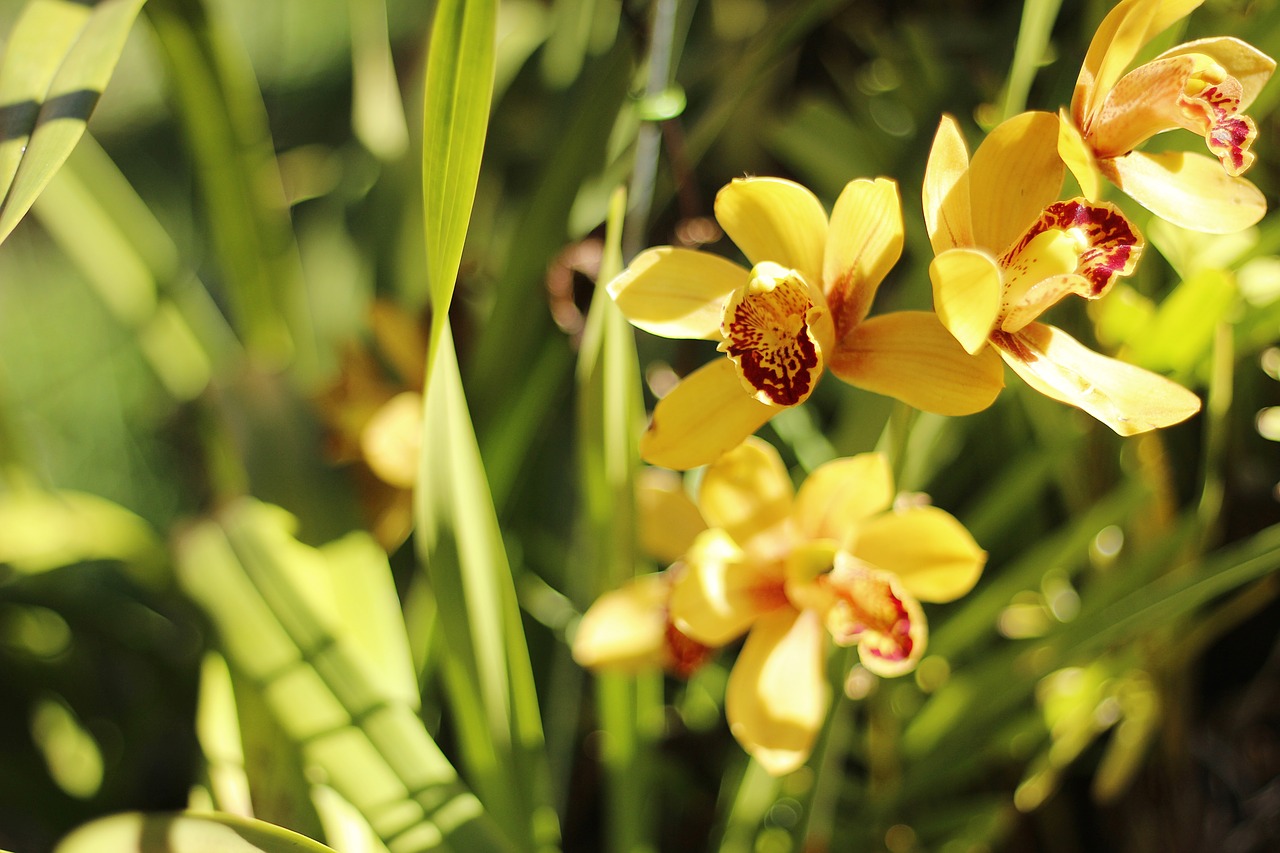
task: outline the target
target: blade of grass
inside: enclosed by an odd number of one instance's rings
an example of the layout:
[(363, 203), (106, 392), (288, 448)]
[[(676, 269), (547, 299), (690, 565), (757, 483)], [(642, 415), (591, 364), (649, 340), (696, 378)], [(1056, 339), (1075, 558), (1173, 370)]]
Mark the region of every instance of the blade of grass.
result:
[(101, 853), (108, 850), (114, 853), (335, 853), (331, 848), (299, 834), (263, 821), (223, 814), (198, 813), (153, 814), (126, 813), (100, 819), (79, 828), (59, 844), (55, 853)]
[(428, 364), (432, 362), (447, 320), (473, 204), (487, 129), (495, 72), (496, 3), (489, 0), (442, 0), (436, 8), (428, 53), (424, 99), (423, 180), (427, 266), (430, 297), (433, 311)]
[(198, 177), (209, 232), (226, 291), (232, 322), (250, 354), (271, 368), (290, 364), (304, 386), (318, 379), (315, 348), (301, 264), (273, 146), (265, 107), (252, 67), (236, 32), (219, 14), (218, 8), (193, 0), (153, 0), (146, 9), (166, 62), (172, 97)]
[(1006, 87), (1002, 116), (1007, 119), (1025, 109), (1027, 96), (1037, 70), (1043, 63), (1052, 29), (1061, 5), (1061, 0), (1025, 0), (1018, 37)]
[(63, 0), (37, 0), (28, 3), (11, 33), (0, 71), (0, 199), (0, 242), (7, 237), (69, 155), (83, 133), (89, 117), (112, 75), (130, 30), (145, 0), (106, 0), (93, 4)]
[(415, 508), (418, 552), (440, 605), (438, 617), (444, 640), (443, 672), (465, 768), (483, 802), (524, 850), (558, 843), (558, 822), (550, 805), (546, 759), (537, 697), (513, 579), (466, 403), (449, 326), (445, 325), (427, 384), (423, 440)]

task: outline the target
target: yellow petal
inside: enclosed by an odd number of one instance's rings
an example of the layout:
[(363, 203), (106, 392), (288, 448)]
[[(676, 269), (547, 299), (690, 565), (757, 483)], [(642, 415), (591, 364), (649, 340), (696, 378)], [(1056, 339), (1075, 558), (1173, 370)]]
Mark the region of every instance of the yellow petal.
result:
[(1090, 44), (1072, 100), (1072, 114), (1078, 121), (1081, 116), (1092, 116), (1105, 97), (1144, 47), (1158, 34), (1199, 6), (1204, 0), (1126, 0), (1115, 6), (1103, 20)]
[(985, 564), (986, 555), (963, 525), (946, 511), (930, 506), (921, 506), (880, 515), (866, 522), (859, 530), (857, 538), (850, 550), (855, 557), (880, 569), (896, 575), (904, 591), (921, 601), (936, 602), (952, 601), (969, 592), (977, 581)]
[(867, 319), (838, 346), (827, 366), (849, 384), (898, 399), (918, 409), (950, 416), (970, 414), (986, 408), (993, 402), (1003, 386), (1003, 371), (998, 357), (988, 349), (973, 355), (968, 354), (932, 312), (896, 312)]
[(1187, 389), (1161, 376), (1092, 351), (1061, 330), (1044, 324), (1034, 323), (1015, 334), (995, 333), (993, 340), (1008, 364), (1032, 387), (1052, 398), (1084, 410), (1120, 435), (1131, 435), (1179, 423), (1200, 410), (1200, 399)]
[(1189, 54), (1198, 54), (1207, 56), (1223, 67), (1227, 73), (1241, 84), (1242, 92), (1238, 109), (1244, 110), (1253, 102), (1276, 68), (1275, 60), (1246, 42), (1230, 37), (1213, 37), (1183, 43), (1161, 54), (1156, 60)]
[(742, 267), (710, 253), (670, 247), (657, 247), (641, 252), (624, 271), (607, 285), (608, 291), (626, 318), (634, 325), (652, 334), (670, 338), (719, 339), (723, 307), (728, 296), (746, 283), (749, 274)]
[(811, 611), (784, 610), (766, 617), (754, 626), (732, 670), (726, 690), (726, 714), (731, 732), (747, 752), (772, 775), (782, 775), (800, 768), (808, 758), (817, 735), (823, 724), (830, 701), (830, 690), (825, 678), (825, 635), (817, 615)]
[(799, 271), (811, 285), (818, 286), (822, 280), (823, 254), (827, 238), (827, 216), (820, 202), (807, 188), (788, 180), (773, 178), (747, 178), (734, 180), (719, 191), (715, 201), (715, 215), (723, 229), (753, 265), (768, 261)]
[(781, 569), (775, 564), (763, 565), (750, 561), (739, 546), (725, 531), (712, 528), (699, 535), (679, 569), (670, 594), (670, 617), (674, 625), (691, 639), (709, 646), (722, 646), (739, 636), (761, 616), (787, 604)]
[(974, 245), (970, 206), (969, 176), (969, 152), (963, 136), (954, 118), (945, 114), (941, 120), (930, 152), (923, 185), (922, 198), (927, 230), (935, 254), (940, 254), (949, 249)]
[(656, 574), (637, 578), (621, 587), (601, 595), (582, 617), (574, 634), (571, 652), (575, 661), (584, 668), (631, 672), (662, 666), (665, 652), (666, 604), (670, 587), (666, 578)]
[(880, 453), (866, 453), (835, 460), (818, 467), (805, 479), (797, 494), (793, 518), (802, 538), (810, 540), (829, 539), (844, 547), (852, 540), (860, 522), (887, 509), (893, 501), (894, 493), (892, 474), (887, 458)]
[(646, 462), (663, 467), (684, 470), (712, 462), (723, 453), (739, 444), (781, 409), (758, 402), (744, 391), (733, 363), (725, 358), (718, 358), (685, 378), (668, 394), (658, 402), (648, 428), (640, 439), (640, 455)]
[(660, 468), (646, 467), (639, 472), (636, 485), (638, 538), (642, 551), (665, 563), (672, 563), (684, 555), (699, 533), (707, 528), (697, 507), (684, 489), (683, 478), (674, 472)]
[(1065, 110), (1060, 110), (1059, 118), (1058, 154), (1075, 178), (1081, 189), (1083, 196), (1093, 203), (1101, 198), (1103, 186), (1102, 177), (1092, 152), (1079, 131)]
[(779, 454), (770, 444), (753, 436), (712, 463), (705, 472), (698, 493), (698, 503), (702, 516), (710, 527), (724, 529), (736, 542), (745, 543), (758, 533), (764, 532), (783, 521), (791, 511), (794, 492), (792, 482)]
[(1001, 255), (1036, 218), (1044, 208), (1057, 199), (1062, 186), (1065, 168), (1057, 150), (1059, 121), (1056, 115), (1043, 112), (1025, 112), (1007, 120), (991, 131), (974, 154), (969, 173), (969, 184), (974, 244)]
[(1266, 212), (1266, 199), (1258, 189), (1246, 179), (1227, 175), (1218, 161), (1203, 155), (1184, 152), (1153, 153), (1133, 152), (1128, 155), (1100, 163), (1108, 176), (1120, 189), (1160, 218), (1189, 230), (1215, 234), (1235, 233), (1256, 224)]
[(930, 264), (929, 273), (932, 284), (934, 307), (940, 321), (968, 353), (975, 354), (986, 346), (988, 336), (995, 325), (1001, 305), (1003, 292), (1002, 273), (995, 259), (986, 250), (958, 248), (940, 253)]
[(835, 323), (837, 337), (844, 330), (850, 329), (866, 316), (878, 286), (901, 255), (903, 244), (903, 221), (897, 183), (880, 177), (874, 181), (862, 179), (849, 182), (838, 198), (833, 208), (824, 257), (824, 292)]

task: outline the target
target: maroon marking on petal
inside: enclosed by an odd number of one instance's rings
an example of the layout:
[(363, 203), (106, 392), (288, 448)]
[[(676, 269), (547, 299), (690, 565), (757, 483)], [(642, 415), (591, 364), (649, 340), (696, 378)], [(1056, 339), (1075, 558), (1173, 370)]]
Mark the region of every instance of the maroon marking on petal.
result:
[(1229, 175), (1238, 176), (1251, 166), (1257, 156), (1249, 150), (1256, 135), (1256, 126), (1252, 119), (1239, 113), (1240, 100), (1242, 89), (1238, 81), (1230, 77), (1208, 86), (1195, 95), (1183, 93), (1177, 101), (1183, 112), (1196, 126), (1205, 138), (1208, 148), (1220, 161)]
[(813, 304), (799, 281), (792, 279), (781, 282), (770, 291), (747, 292), (737, 303), (721, 328), (726, 340), (722, 348), (733, 360), (748, 384), (762, 394), (766, 402), (781, 406), (791, 406), (802, 402), (809, 394), (821, 368), (819, 352), (808, 326), (807, 315)]
[(702, 644), (680, 631), (668, 618), (665, 629), (666, 669), (677, 677), (687, 679), (705, 664), (715, 651), (710, 647)]
[(860, 644), (860, 651), (888, 661), (908, 660), (914, 648), (914, 641), (911, 635), (911, 617), (904, 602), (898, 597), (887, 575), (863, 566), (841, 566), (817, 579), (835, 594), (836, 600), (828, 625), (836, 641), (843, 645)]
[(1081, 253), (1075, 272), (1090, 282), (1090, 297), (1097, 298), (1109, 288), (1117, 276), (1127, 276), (1133, 272), (1144, 243), (1136, 229), (1115, 206), (1108, 203), (1092, 203), (1080, 198), (1052, 203), (1000, 260), (1002, 267), (1010, 267), (1017, 263), (1018, 256), (1032, 239), (1040, 233), (1053, 229), (1066, 230), (1077, 229), (1087, 244)]

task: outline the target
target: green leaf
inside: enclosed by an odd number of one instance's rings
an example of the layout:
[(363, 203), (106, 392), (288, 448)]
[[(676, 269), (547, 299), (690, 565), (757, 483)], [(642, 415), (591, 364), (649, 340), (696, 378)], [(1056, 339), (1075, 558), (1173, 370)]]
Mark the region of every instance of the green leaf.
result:
[(67, 0), (34, 0), (28, 3), (11, 33), (0, 74), (0, 208), (0, 242), (7, 237), (72, 151), (112, 74), (133, 24), (145, 0), (105, 0), (92, 4)]
[(331, 848), (297, 833), (263, 821), (223, 814), (183, 813), (146, 815), (139, 813), (119, 814), (97, 820), (76, 830), (59, 844), (54, 853), (335, 853)]
[[(208, 521), (189, 529), (178, 541), (179, 578), (189, 595), (209, 613), (232, 667), (257, 686), (283, 729), (302, 749), (305, 762), (323, 774), (327, 784), (358, 808), (381, 839), (397, 849), (412, 840), (418, 849), (506, 851), (511, 847), (428, 734), (416, 711), (416, 698), (406, 699), (396, 679), (386, 676), (401, 669), (399, 643), (365, 637), (350, 628), (352, 622), (373, 612), (368, 603), (350, 602), (350, 590), (332, 579), (342, 572), (382, 588), (370, 599), (385, 598), (390, 571), (384, 557), (379, 564), (385, 579), (374, 582), (370, 548), (329, 545), (323, 552), (304, 545), (292, 537), (293, 519), (281, 509), (245, 498), (227, 508), (218, 522)], [(379, 658), (386, 649), (395, 649), (385, 661)], [(400, 619), (385, 612), (383, 619)]]
[(1125, 354), (1126, 359), (1148, 369), (1184, 376), (1194, 375), (1202, 365), (1206, 365), (1217, 325), (1226, 322), (1238, 303), (1238, 292), (1231, 275), (1222, 269), (1204, 269), (1181, 282), (1161, 303), (1145, 326), (1136, 332)]
[(47, 492), (23, 487), (0, 495), (0, 528), (6, 532), (0, 538), (0, 564), (7, 564), (20, 573), (34, 574), (88, 560), (118, 560), (130, 566), (143, 583), (159, 583), (163, 575), (163, 551), (153, 530), (143, 519), (117, 504), (92, 494), (72, 491)]
[(423, 178), (427, 265), (433, 316), (431, 353), (435, 352), (449, 310), (472, 208), (486, 134), (495, 72), (496, 4), (490, 0), (443, 0), (437, 5), (427, 60), (424, 106)]
[(559, 842), (558, 822), (550, 805), (544, 740), (537, 697), (514, 583), (465, 398), (449, 328), (445, 325), (426, 385), (424, 425), (415, 508), (418, 550), (439, 605), (438, 617), (444, 640), (443, 672), (466, 772), (485, 806), (525, 850)]
[(153, 0), (146, 10), (166, 62), (171, 96), (199, 182), (204, 217), (224, 285), (233, 326), (251, 354), (274, 369), (289, 363), (304, 384), (316, 380), (317, 360), (302, 268), (263, 98), (242, 43), (220, 4), (206, 4), (197, 0)]

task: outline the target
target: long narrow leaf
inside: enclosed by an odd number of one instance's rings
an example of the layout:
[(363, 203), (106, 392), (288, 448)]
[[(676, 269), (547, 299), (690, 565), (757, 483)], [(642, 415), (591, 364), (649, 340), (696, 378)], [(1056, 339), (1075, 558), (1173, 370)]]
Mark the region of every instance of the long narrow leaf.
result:
[(263, 821), (223, 814), (189, 813), (145, 815), (137, 813), (127, 813), (100, 819), (77, 829), (58, 846), (56, 853), (335, 853), (331, 848), (299, 834)]
[(437, 6), (427, 60), (424, 111), (423, 174), (426, 245), (429, 285), (433, 311), (432, 353), (448, 313), (470, 217), (486, 134), (495, 70), (496, 6), (492, 0), (443, 0)]
[(512, 576), (465, 399), (450, 332), (445, 325), (428, 380), (416, 507), (418, 549), (439, 604), (438, 616), (445, 643), (444, 674), (466, 771), (485, 805), (524, 849), (558, 841), (558, 828), (550, 812), (544, 740), (535, 688)]
[(106, 0), (93, 4), (63, 0), (36, 0), (28, 4), (12, 32), (0, 71), (0, 202), (0, 241), (4, 241), (66, 159), (84, 132), (85, 126), (113, 72), (131, 28), (145, 0)]

